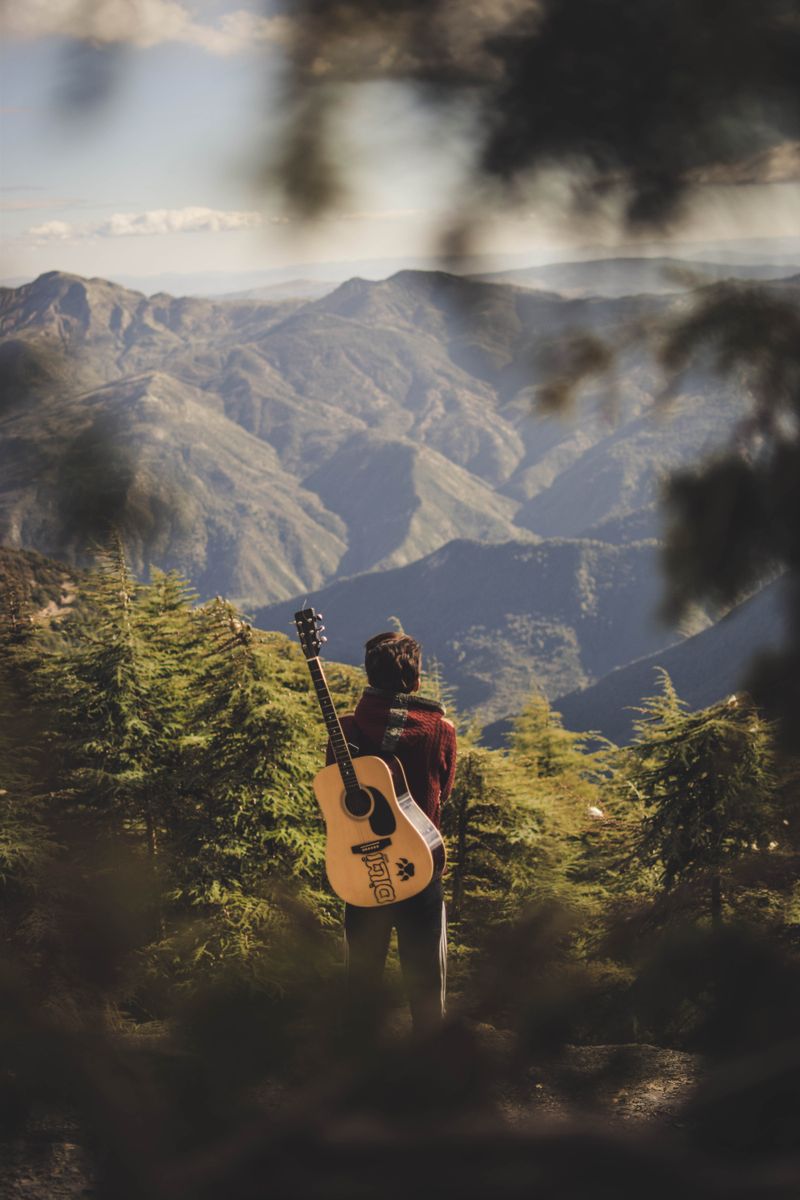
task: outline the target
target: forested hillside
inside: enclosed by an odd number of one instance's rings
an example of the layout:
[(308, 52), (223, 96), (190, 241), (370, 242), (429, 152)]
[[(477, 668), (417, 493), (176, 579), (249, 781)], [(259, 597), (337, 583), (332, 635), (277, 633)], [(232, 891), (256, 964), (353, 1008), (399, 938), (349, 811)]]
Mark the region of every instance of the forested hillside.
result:
[[(325, 925), (333, 914), (322, 872), (322, 828), (309, 783), (324, 758), (325, 733), (301, 650), (286, 635), (258, 630), (224, 599), (200, 603), (189, 585), (174, 574), (157, 573), (147, 585), (133, 580), (119, 541), (100, 551), (92, 570), (67, 580), (62, 566), (26, 552), (3, 553), (2, 664), (5, 810), (13, 829), (25, 829), (25, 849), (17, 855), (11, 834), (4, 841), (9, 879), (59, 859), (58, 836), (92, 828), (92, 837), (140, 853), (164, 874), (163, 928), (184, 911), (196, 909), (204, 937), (215, 934), (202, 956), (211, 963), (244, 950), (230, 942), (234, 926), (248, 940), (271, 925), (266, 897), (254, 903), (270, 880), (289, 886)], [(538, 689), (533, 689), (503, 751), (480, 749), (474, 725), (463, 734), (462, 765), (446, 828), (452, 833), (477, 803), (484, 819), (498, 806), (497, 879), (521, 854), (519, 886), (531, 895), (558, 894), (575, 871), (584, 834), (594, 842), (607, 819), (612, 842), (635, 833), (648, 805), (669, 803), (669, 793), (631, 791), (637, 755), (656, 755), (661, 724), (683, 721), (681, 704), (668, 681), (662, 699), (649, 700), (649, 716), (637, 722), (633, 750), (589, 749), (590, 736), (566, 731)], [(363, 671), (331, 662), (326, 670), (340, 710), (351, 708), (364, 685)], [(755, 721), (753, 751), (764, 773), (759, 789), (774, 788), (768, 726)], [(764, 836), (784, 852), (787, 847), (773, 816), (767, 816)], [(425, 685), (441, 695), (441, 667), (435, 663)], [(725, 711), (724, 704), (685, 720), (702, 723)], [(655, 887), (658, 873), (639, 878), (635, 888)], [(464, 932), (469, 947), (484, 918)], [(453, 887), (466, 867), (455, 862)]]

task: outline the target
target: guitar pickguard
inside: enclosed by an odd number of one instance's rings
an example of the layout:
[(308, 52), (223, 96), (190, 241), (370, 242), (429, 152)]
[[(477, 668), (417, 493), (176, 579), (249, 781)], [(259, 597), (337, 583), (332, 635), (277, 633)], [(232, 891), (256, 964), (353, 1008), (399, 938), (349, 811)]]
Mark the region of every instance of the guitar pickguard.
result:
[(377, 837), (384, 837), (393, 834), (396, 829), (396, 820), (390, 805), (386, 799), (377, 789), (369, 788), (374, 802), (374, 807), (369, 819), (370, 828)]

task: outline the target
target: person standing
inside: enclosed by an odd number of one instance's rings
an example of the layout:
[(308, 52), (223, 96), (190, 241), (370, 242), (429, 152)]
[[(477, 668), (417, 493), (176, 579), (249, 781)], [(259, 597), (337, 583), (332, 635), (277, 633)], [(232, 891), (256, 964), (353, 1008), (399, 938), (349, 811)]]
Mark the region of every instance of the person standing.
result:
[[(457, 753), (455, 728), (439, 702), (417, 696), (421, 674), (421, 651), (418, 641), (405, 634), (386, 632), (371, 637), (365, 645), (365, 667), (368, 683), (353, 713), (341, 717), (342, 728), (354, 754), (381, 756), (391, 768), (395, 757), (403, 767), (413, 799), (439, 829), (441, 808), (450, 795), (454, 780)], [(398, 952), (415, 1032), (427, 1032), (438, 1027), (444, 1014), (447, 956), (446, 917), (441, 877), (435, 877), (423, 891), (406, 900), (371, 909), (345, 904), (344, 924), (347, 978), (347, 1023), (356, 1030), (367, 1017), (380, 986), (393, 927), (397, 930)], [(335, 761), (329, 744), (327, 762)]]

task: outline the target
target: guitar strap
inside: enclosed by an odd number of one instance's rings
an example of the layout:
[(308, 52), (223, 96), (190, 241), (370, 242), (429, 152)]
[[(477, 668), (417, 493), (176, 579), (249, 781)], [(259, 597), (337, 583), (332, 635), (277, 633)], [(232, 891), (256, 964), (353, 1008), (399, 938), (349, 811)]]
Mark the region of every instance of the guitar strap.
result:
[(370, 756), (383, 757), (379, 748), (366, 736), (353, 717), (353, 722), (359, 740), (357, 744), (352, 743), (348, 743), (352, 753), (356, 756), (368, 755)]

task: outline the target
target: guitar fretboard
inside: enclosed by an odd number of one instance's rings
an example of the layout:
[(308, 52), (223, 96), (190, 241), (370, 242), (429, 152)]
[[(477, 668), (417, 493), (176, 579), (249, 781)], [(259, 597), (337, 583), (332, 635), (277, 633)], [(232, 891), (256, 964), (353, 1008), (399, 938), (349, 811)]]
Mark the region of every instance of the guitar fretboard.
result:
[(348, 745), (341, 726), (319, 658), (310, 658), (307, 663), (330, 739), (333, 754), (348, 793), (360, 790)]

